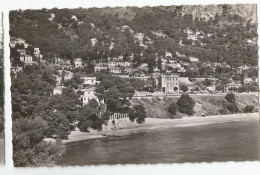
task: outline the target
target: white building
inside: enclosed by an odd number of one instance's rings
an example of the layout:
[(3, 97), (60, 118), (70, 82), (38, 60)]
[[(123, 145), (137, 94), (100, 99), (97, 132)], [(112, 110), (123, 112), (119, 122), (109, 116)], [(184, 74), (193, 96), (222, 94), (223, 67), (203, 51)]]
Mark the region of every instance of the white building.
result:
[(63, 90), (64, 86), (57, 86), (59, 87), (55, 87), (53, 90), (53, 95), (61, 95), (62, 93), (62, 88)]
[(255, 81), (251, 78), (245, 78), (244, 80), (244, 84), (249, 84)]
[(72, 79), (73, 75), (73, 72), (69, 71), (65, 71), (64, 81), (65, 79), (65, 81), (68, 80)]
[(107, 70), (108, 68), (108, 64), (106, 63), (99, 63), (95, 64), (94, 68), (95, 72), (98, 72), (103, 70)]
[(131, 63), (127, 62), (118, 62), (110, 61), (112, 62), (108, 62), (108, 68), (123, 67), (127, 67), (131, 66)]
[(27, 65), (37, 64), (37, 62), (33, 61), (33, 60), (32, 56), (28, 55), (21, 55), (20, 57), (20, 61)]
[(200, 60), (198, 58), (194, 57), (189, 57), (189, 60), (192, 62), (198, 62)]
[(96, 77), (83, 77), (84, 83), (83, 81), (83, 85), (95, 86), (96, 82)]
[(40, 49), (38, 48), (34, 48), (34, 55), (39, 58), (42, 58), (42, 56), (40, 52)]
[(229, 91), (230, 88), (238, 88), (242, 86), (243, 85), (239, 83), (235, 83), (233, 82), (226, 85), (226, 91)]
[(83, 67), (82, 60), (81, 58), (75, 58), (74, 61), (75, 68)]
[(121, 74), (122, 71), (121, 70), (119, 67), (114, 67), (116, 68), (111, 68), (109, 71), (112, 73), (117, 74)]
[(215, 91), (215, 85), (213, 84), (214, 85), (207, 86), (207, 89), (210, 91)]
[(168, 52), (165, 52), (165, 57), (171, 57), (172, 59), (172, 53)]
[(162, 75), (161, 78), (162, 92), (166, 94), (175, 94), (179, 93), (179, 76), (177, 75)]
[(89, 101), (89, 100), (94, 99), (98, 102), (99, 101), (97, 97), (95, 96), (94, 92), (94, 88), (91, 88), (87, 89), (82, 90), (84, 91), (83, 98), (83, 105), (87, 105)]

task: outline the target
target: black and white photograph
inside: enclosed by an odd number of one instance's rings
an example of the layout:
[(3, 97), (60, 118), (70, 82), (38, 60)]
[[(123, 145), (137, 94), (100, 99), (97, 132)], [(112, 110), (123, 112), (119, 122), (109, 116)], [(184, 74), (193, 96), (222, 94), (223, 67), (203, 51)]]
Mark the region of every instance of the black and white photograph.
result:
[[(129, 6), (117, 7), (17, 9), (9, 12), (10, 57), (12, 120), (13, 163), (15, 167), (35, 167), (143, 164), (164, 164), (230, 162), (260, 161), (258, 63), (257, 4), (218, 4), (211, 5)], [(2, 149), (2, 126), (3, 120), (1, 116), (0, 123), (0, 149)], [(1, 100), (0, 115), (3, 113)]]
[(3, 165), (4, 163), (4, 155), (5, 151), (4, 142), (4, 83), (3, 66), (3, 60), (4, 62), (3, 55), (3, 32), (2, 19), (2, 15), (3, 15), (1, 11), (0, 12), (0, 165)]

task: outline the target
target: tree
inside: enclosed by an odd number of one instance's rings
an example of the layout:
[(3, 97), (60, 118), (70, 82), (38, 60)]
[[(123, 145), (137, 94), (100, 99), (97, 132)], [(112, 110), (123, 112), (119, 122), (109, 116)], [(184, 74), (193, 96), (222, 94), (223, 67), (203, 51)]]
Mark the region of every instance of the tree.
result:
[(181, 89), (184, 93), (188, 91), (188, 86), (186, 85), (181, 85), (180, 89)]
[(236, 101), (235, 94), (231, 93), (228, 93), (225, 97), (226, 100), (230, 103), (235, 103)]
[(145, 119), (147, 116), (145, 109), (143, 106), (144, 105), (138, 105), (134, 106), (136, 116), (137, 122), (138, 123), (140, 124), (145, 122)]
[(195, 101), (187, 94), (182, 94), (180, 98), (178, 99), (177, 104), (179, 106), (178, 108), (179, 112), (184, 113), (189, 115), (193, 115), (193, 109), (195, 105)]
[(129, 111), (129, 118), (133, 123), (136, 118), (136, 116), (134, 108), (130, 108)]
[(220, 85), (218, 85), (218, 87), (217, 85), (215, 89), (218, 91), (224, 91), (224, 87)]
[(94, 124), (95, 120), (96, 122), (97, 113), (99, 113), (99, 110), (95, 108), (91, 107), (88, 103), (88, 105), (84, 106), (79, 109), (79, 114), (78, 119), (79, 121), (78, 126), (81, 131), (85, 132), (89, 132), (89, 128), (92, 128)]
[(54, 162), (64, 150), (64, 148), (60, 142), (53, 144), (42, 141), (45, 136), (45, 133), (48, 129), (48, 124), (43, 119), (39, 118), (32, 119), (22, 118), (23, 119), (14, 120), (13, 125), (13, 155), (14, 165), (19, 167), (30, 166), (49, 166), (54, 165)]
[(92, 108), (97, 108), (99, 106), (98, 102), (94, 99), (90, 99), (88, 103), (88, 105)]
[(203, 82), (204, 87), (205, 86), (209, 86), (212, 85), (212, 81), (209, 79), (205, 79)]
[(133, 108), (129, 109), (129, 118), (133, 123), (136, 118), (137, 123), (141, 124), (145, 122), (145, 118), (147, 117), (147, 114), (144, 107), (142, 106), (144, 105), (137, 105), (133, 106)]
[(246, 113), (252, 113), (254, 110), (254, 106), (252, 105), (248, 105), (244, 108), (243, 112)]
[(237, 113), (239, 110), (236, 103), (230, 103), (229, 105), (228, 103), (227, 110), (233, 113)]
[(168, 111), (168, 112), (172, 114), (172, 115), (176, 115), (176, 113), (178, 110), (178, 105), (176, 103), (173, 103), (169, 106)]

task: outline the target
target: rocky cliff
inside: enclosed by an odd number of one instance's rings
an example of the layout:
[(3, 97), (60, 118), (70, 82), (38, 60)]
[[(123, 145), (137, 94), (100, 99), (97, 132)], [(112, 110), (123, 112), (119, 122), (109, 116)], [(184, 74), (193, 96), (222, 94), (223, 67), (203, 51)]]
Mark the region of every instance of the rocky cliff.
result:
[[(175, 97), (171, 98), (164, 99), (154, 98), (150, 98), (132, 99), (131, 101), (132, 105), (141, 104), (144, 106), (147, 113), (148, 117), (153, 118), (177, 118), (188, 117), (186, 116), (188, 115), (177, 112), (177, 114), (175, 115), (171, 115), (167, 110), (171, 103), (175, 102), (176, 103), (179, 98), (180, 97)], [(192, 116), (200, 116), (204, 115), (207, 116), (218, 115), (220, 114), (219, 110), (223, 108), (223, 104), (227, 104), (228, 103), (225, 98), (225, 94), (220, 96), (193, 96), (191, 97), (195, 100), (194, 115)], [(258, 98), (257, 94), (236, 94), (236, 102), (239, 109), (239, 113), (243, 113), (243, 109), (248, 105), (252, 105), (256, 108), (254, 108), (254, 112), (258, 112)]]
[(186, 13), (188, 15), (192, 15), (193, 17), (193, 19), (198, 18), (205, 18), (205, 20), (207, 20), (211, 18), (215, 19), (214, 18), (216, 14), (223, 15), (229, 15), (227, 14), (234, 15), (236, 14), (246, 19), (247, 20), (252, 20), (252, 22), (256, 22), (257, 20), (257, 16), (256, 11), (257, 7), (256, 4), (235, 4), (233, 5), (184, 5), (182, 6), (182, 10), (181, 12), (183, 17)]

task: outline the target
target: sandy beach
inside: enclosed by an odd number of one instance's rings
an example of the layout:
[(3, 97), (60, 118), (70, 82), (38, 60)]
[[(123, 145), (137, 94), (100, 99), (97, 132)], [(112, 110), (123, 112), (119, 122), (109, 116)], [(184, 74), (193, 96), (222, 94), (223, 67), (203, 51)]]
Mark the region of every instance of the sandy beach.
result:
[(248, 120), (254, 120), (259, 123), (259, 113), (246, 113), (244, 114), (220, 115), (215, 116), (197, 117), (190, 117), (179, 119), (168, 119), (150, 118), (146, 118), (145, 123), (143, 124), (137, 124), (127, 128), (124, 128), (116, 130), (93, 132), (87, 133), (89, 132), (72, 131), (70, 135), (68, 136), (68, 140), (63, 140), (63, 143), (75, 142), (76, 141), (91, 139), (103, 138), (107, 136), (121, 136), (128, 135), (130, 134), (139, 132), (143, 130), (153, 130), (162, 128), (181, 127), (187, 127), (203, 125), (218, 123), (221, 123)]

